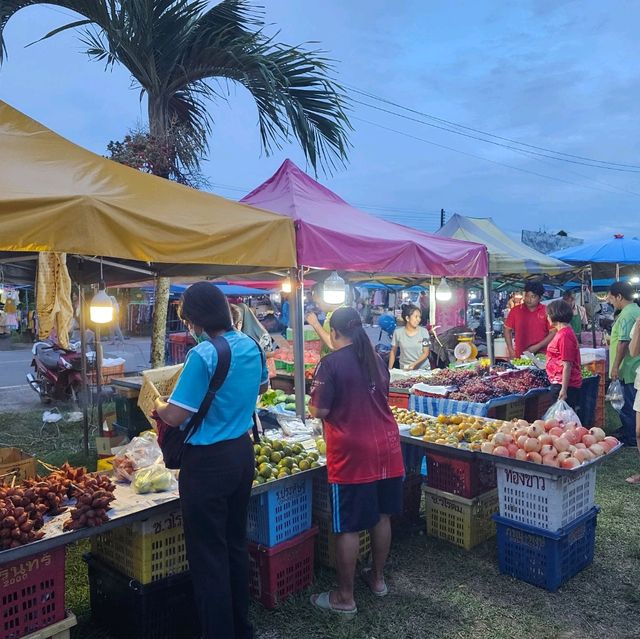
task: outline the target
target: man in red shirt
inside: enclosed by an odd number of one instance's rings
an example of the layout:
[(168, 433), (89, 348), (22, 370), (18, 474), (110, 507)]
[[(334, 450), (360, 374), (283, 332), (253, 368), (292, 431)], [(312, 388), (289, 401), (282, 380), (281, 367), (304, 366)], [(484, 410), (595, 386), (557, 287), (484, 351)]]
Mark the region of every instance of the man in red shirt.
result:
[[(544, 292), (544, 288), (541, 282), (527, 282), (524, 289), (524, 299), (522, 304), (513, 308), (509, 313), (504, 325), (505, 338), (509, 359), (521, 356), (526, 350), (534, 353), (545, 352), (547, 346), (556, 333), (555, 329), (552, 329), (548, 319), (545, 306), (540, 302)], [(513, 342), (513, 334), (515, 330), (515, 350)]]

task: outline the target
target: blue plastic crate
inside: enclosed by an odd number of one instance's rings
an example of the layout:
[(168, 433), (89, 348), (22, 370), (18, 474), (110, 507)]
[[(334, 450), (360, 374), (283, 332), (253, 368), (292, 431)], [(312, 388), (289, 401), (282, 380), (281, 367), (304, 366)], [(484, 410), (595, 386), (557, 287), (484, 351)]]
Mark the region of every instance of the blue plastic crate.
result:
[(497, 530), (499, 567), (501, 572), (552, 592), (556, 591), (560, 586), (592, 563), (594, 555), (596, 525), (599, 508), (595, 506), (592, 510), (578, 518), (574, 522), (555, 533), (516, 522), (494, 514)]
[(285, 487), (279, 488), (277, 483), (268, 491), (252, 497), (249, 502), (247, 526), (247, 538), (252, 542), (266, 546), (271, 547), (290, 539), (312, 527), (312, 478), (298, 480), (294, 483), (288, 483)]

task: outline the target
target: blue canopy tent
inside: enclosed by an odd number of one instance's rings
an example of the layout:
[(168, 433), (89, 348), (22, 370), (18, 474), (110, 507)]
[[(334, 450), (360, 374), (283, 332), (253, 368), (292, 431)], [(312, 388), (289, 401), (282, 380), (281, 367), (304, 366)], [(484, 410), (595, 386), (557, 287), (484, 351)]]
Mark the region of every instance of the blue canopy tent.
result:
[[(227, 296), (234, 297), (268, 295), (271, 292), (266, 290), (218, 282), (212, 282)], [(171, 294), (181, 294), (190, 286), (187, 284), (172, 284), (170, 290)], [(154, 287), (141, 287), (146, 292), (154, 292)]]

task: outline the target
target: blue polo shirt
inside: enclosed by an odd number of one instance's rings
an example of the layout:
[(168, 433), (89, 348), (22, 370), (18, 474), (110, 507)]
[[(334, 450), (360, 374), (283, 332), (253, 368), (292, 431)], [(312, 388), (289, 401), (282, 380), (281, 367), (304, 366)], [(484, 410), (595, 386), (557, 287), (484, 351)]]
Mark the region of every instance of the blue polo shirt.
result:
[[(231, 351), (231, 360), (228, 374), (223, 384), (217, 393), (212, 405), (199, 428), (187, 443), (194, 445), (208, 445), (227, 440), (238, 438), (252, 427), (252, 416), (255, 409), (260, 385), (268, 381), (268, 371), (257, 345), (249, 336), (237, 331), (229, 331), (222, 336), (228, 341)], [(207, 340), (197, 345), (189, 351), (182, 371), (175, 388), (168, 401), (193, 413), (197, 412), (206, 394), (218, 361), (217, 352), (211, 342)]]

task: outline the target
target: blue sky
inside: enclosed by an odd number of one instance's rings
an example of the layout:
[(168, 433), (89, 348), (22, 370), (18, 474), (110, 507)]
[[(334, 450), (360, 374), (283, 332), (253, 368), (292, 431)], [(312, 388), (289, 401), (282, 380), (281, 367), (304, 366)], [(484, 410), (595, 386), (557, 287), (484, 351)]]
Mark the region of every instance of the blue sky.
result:
[[(299, 0), (270, 0), (266, 5), (266, 21), (280, 29), (280, 40), (290, 43), (316, 41), (335, 59), (339, 81), (423, 112), (501, 136), (571, 154), (620, 163), (637, 164), (640, 132), (637, 122), (640, 98), (640, 41), (637, 37), (640, 4), (630, 1), (561, 0), (444, 2), (440, 1), (327, 0), (312, 3)], [(321, 180), (348, 201), (374, 213), (433, 231), (438, 210), (492, 218), (505, 230), (517, 234), (522, 229), (561, 229), (590, 240), (617, 232), (639, 235), (640, 175), (536, 158), (353, 104), (353, 148), (346, 169)], [(121, 139), (129, 128), (145, 122), (145, 109), (123, 68), (105, 72), (102, 64), (87, 61), (76, 38), (69, 32), (25, 49), (34, 39), (72, 19), (72, 14), (50, 6), (24, 9), (8, 23), (5, 33), (9, 56), (0, 73), (0, 98), (75, 142), (104, 155), (109, 139)], [(236, 199), (271, 175), (287, 156), (305, 168), (301, 152), (293, 144), (266, 158), (259, 145), (255, 109), (248, 95), (239, 87), (225, 103), (210, 105), (215, 127), (205, 173), (217, 193)]]

